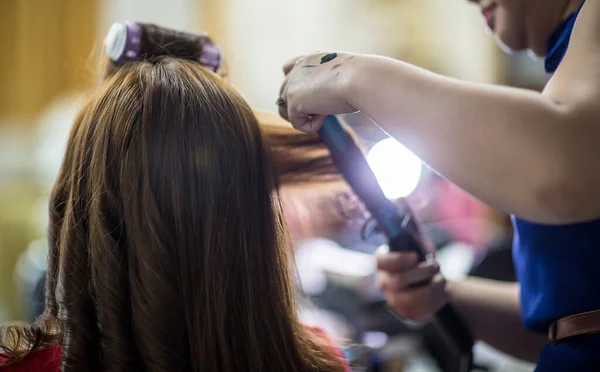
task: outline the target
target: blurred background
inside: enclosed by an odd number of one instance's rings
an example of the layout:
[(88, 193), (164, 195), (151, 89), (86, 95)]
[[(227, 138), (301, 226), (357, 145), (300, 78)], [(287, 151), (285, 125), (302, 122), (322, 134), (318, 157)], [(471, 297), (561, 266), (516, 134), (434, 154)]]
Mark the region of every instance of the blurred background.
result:
[[(47, 221), (47, 198), (62, 157), (71, 123), (84, 95), (96, 82), (104, 35), (113, 22), (127, 20), (150, 22), (191, 31), (207, 31), (224, 49), (230, 81), (255, 108), (273, 111), (282, 79), (281, 65), (289, 58), (308, 52), (337, 50), (381, 54), (407, 61), (440, 73), (476, 82), (486, 82), (540, 89), (546, 81), (540, 62), (521, 56), (507, 57), (499, 51), (490, 35), (486, 33), (478, 10), (463, 0), (74, 0), (1, 0), (0, 5), (0, 229), (0, 322), (30, 320), (41, 312), (39, 280), (45, 265), (45, 232)], [(333, 332), (379, 349), (388, 346), (391, 334), (402, 334), (407, 330), (394, 328), (399, 321), (370, 313), (378, 295), (372, 287), (373, 262), (370, 254), (383, 242), (375, 240), (320, 239), (298, 243), (299, 279), (315, 303), (304, 312), (307, 321), (327, 323)], [(504, 280), (514, 280), (510, 255), (511, 228), (507, 216), (486, 207), (419, 164), (412, 180), (394, 180), (401, 184), (413, 184), (406, 193), (440, 252), (443, 268), (449, 277), (472, 274)], [(346, 118), (354, 126), (368, 148), (386, 136), (361, 115)], [(481, 346), (483, 355), (504, 370), (516, 370), (512, 361)], [(356, 262), (355, 266), (345, 271), (327, 264), (337, 254), (347, 255), (344, 262)], [(394, 162), (401, 179), (410, 165)], [(374, 156), (377, 166), (385, 167), (386, 156)], [(413, 350), (410, 342), (403, 342), (403, 350)]]

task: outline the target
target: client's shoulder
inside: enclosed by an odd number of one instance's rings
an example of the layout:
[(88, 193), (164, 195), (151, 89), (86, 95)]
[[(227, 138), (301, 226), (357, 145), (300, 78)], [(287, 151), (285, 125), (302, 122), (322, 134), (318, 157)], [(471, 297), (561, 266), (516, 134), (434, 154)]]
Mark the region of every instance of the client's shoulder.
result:
[(6, 360), (0, 357), (0, 372), (60, 372), (61, 350), (60, 346), (56, 346), (38, 350), (29, 355), (23, 360), (7, 364), (6, 365)]

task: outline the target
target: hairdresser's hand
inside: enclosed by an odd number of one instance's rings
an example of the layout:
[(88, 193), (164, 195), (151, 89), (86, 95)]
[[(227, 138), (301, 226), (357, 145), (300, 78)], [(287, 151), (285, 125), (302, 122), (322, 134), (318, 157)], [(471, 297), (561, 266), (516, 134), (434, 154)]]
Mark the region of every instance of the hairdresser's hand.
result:
[(281, 88), (280, 97), (278, 102), (280, 114), (291, 122), (295, 128), (307, 132), (317, 131), (321, 126), (326, 116), (332, 114), (343, 114), (357, 112), (356, 108), (349, 104), (345, 96), (351, 73), (360, 59), (360, 55), (341, 53), (318, 53), (312, 55), (296, 58), (285, 64), (284, 71), (286, 78)]
[(419, 263), (416, 254), (404, 252), (391, 252), (378, 255), (377, 263), (378, 267), (377, 278), (377, 284), (385, 295), (388, 304), (400, 317), (414, 321), (430, 321), (436, 312), (450, 300), (445, 281), (440, 273), (439, 266), (435, 260)]

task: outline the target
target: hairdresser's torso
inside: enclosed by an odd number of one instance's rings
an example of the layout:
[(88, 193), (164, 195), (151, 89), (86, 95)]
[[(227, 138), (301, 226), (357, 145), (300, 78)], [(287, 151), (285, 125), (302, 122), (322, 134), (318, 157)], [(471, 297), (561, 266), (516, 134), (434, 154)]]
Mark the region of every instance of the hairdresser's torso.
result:
[[(597, 266), (600, 261), (600, 219), (571, 224), (553, 225), (536, 223), (513, 217), (515, 230), (514, 251), (515, 264), (521, 288), (521, 309), (524, 322), (530, 329), (546, 335), (550, 324), (554, 321), (567, 316), (600, 309), (600, 291), (596, 290), (596, 286), (600, 281), (600, 271)], [(538, 371), (589, 371), (600, 359), (596, 350), (600, 350), (600, 335), (572, 339), (546, 346), (541, 353), (538, 367)], [(553, 73), (559, 68), (568, 48), (572, 29), (579, 15), (579, 9), (566, 19), (551, 35), (547, 42), (545, 66), (548, 73)], [(572, 91), (572, 87), (565, 81), (552, 79), (546, 89), (564, 94)], [(570, 54), (569, 58), (577, 57)]]

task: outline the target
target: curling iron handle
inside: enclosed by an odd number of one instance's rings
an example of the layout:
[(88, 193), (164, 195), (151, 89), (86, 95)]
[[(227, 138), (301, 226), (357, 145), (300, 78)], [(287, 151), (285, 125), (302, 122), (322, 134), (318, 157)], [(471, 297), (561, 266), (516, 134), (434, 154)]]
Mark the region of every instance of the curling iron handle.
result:
[[(471, 333), (462, 317), (451, 304), (447, 304), (436, 313), (434, 321), (439, 325), (450, 339), (458, 343), (461, 349), (470, 349), (473, 345)], [(427, 260), (427, 250), (422, 240), (422, 236), (418, 226), (409, 209), (407, 209), (406, 219), (403, 223), (402, 233), (398, 236), (390, 240), (389, 246), (391, 251), (396, 252), (417, 252), (420, 262)]]
[(435, 315), (434, 322), (438, 324), (438, 328), (444, 332), (446, 337), (453, 342), (461, 353), (466, 353), (472, 350), (474, 343), (471, 331), (466, 324), (465, 319), (461, 316), (453, 305), (449, 303), (443, 306)]
[(415, 252), (418, 256), (419, 262), (424, 262), (427, 258), (427, 251), (421, 238), (421, 233), (410, 211), (409, 210), (400, 223), (402, 228), (399, 234), (389, 240), (389, 245), (390, 251), (397, 252)]
[[(352, 137), (344, 128), (335, 116), (328, 116), (318, 132), (322, 140), (330, 150), (334, 163), (357, 195), (364, 203), (389, 239), (390, 251), (415, 252), (419, 255), (419, 261), (426, 261), (427, 253), (417, 224), (413, 217), (408, 205), (404, 206), (404, 214), (399, 214), (394, 204), (385, 197), (377, 181), (362, 152)], [(470, 331), (461, 317), (451, 304), (447, 304), (436, 313), (434, 320), (448, 344), (457, 348), (461, 355), (471, 356), (473, 341)]]
[[(445, 343), (456, 348), (456, 353), (465, 356), (469, 356), (474, 344), (472, 334), (465, 321), (452, 304), (448, 303), (435, 313), (434, 321), (442, 337), (446, 340)], [(402, 234), (390, 240), (390, 251), (399, 252), (417, 252), (420, 262), (427, 260), (427, 250), (421, 238), (422, 235), (417, 225), (409, 210), (406, 215), (408, 220), (404, 221)], [(466, 364), (470, 365), (473, 360), (469, 360)], [(468, 366), (464, 368), (468, 371)]]

